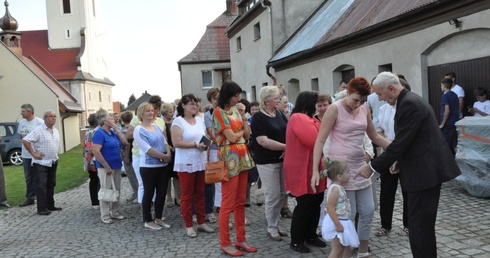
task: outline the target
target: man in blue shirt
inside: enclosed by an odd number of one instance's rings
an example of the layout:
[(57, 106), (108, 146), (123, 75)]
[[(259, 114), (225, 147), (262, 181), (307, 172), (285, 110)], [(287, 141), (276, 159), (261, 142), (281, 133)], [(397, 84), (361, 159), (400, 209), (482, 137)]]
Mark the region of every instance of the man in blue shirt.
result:
[(459, 107), (459, 100), (457, 95), (451, 89), (453, 83), (451, 79), (447, 78), (441, 79), (441, 89), (443, 92), (441, 103), (442, 107), (441, 108), (440, 123), (439, 127), (441, 130), (446, 140), (453, 155), (454, 156), (456, 152), (457, 141), (457, 137), (458, 139), (455, 123), (458, 119)]

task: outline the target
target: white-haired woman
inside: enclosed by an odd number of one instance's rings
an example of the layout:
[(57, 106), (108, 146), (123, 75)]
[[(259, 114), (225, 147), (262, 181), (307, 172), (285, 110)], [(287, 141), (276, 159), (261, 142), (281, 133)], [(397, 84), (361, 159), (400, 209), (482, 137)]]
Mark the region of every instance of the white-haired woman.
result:
[[(106, 111), (101, 109), (96, 114), (100, 127), (94, 134), (92, 140), (93, 146), (92, 151), (96, 159), (96, 165), (99, 178), (101, 183), (105, 182), (104, 188), (108, 189), (112, 189), (112, 183), (110, 176), (114, 177), (115, 186), (116, 190), (120, 191), (121, 179), (122, 158), (120, 154), (123, 145), (127, 146), (128, 142), (124, 134), (118, 129), (113, 116)], [(120, 220), (125, 218), (119, 212), (119, 200), (112, 203), (100, 200), (100, 206), (101, 218), (102, 222), (108, 224), (112, 223), (112, 218)]]
[(278, 87), (274, 86), (264, 86), (260, 92), (260, 112), (254, 114), (251, 124), (254, 158), (265, 192), (265, 213), (268, 225), (267, 229), (267, 233), (270, 238), (275, 241), (281, 241), (283, 236), (287, 236), (287, 234), (279, 229), (279, 222), (283, 205), (286, 198), (284, 187), (283, 159), (285, 150), (287, 119), (284, 114), (277, 109), (278, 102), (280, 101), (280, 95)]

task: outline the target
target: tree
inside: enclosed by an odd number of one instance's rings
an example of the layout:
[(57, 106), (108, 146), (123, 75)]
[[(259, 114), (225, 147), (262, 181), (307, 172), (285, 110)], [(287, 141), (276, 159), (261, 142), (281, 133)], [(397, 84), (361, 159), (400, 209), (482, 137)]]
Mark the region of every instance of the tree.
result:
[(135, 94), (131, 94), (131, 96), (129, 98), (128, 102), (128, 106), (132, 104), (136, 99), (134, 95)]
[(125, 111), (126, 108), (124, 104), (122, 103), (120, 103), (120, 108), (121, 112)]

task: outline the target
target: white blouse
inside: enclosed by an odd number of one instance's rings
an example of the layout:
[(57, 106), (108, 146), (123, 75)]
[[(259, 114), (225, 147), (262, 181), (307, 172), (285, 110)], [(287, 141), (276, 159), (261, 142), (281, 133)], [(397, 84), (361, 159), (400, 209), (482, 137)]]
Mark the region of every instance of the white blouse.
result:
[[(179, 172), (186, 172), (190, 173), (200, 171), (204, 171), (207, 160), (207, 155), (206, 151), (202, 151), (196, 148), (175, 148), (175, 152), (174, 171)], [(196, 124), (194, 125), (189, 124), (183, 117), (179, 116), (174, 119), (172, 123), (172, 127), (177, 126), (182, 130), (182, 141), (189, 142), (194, 142), (199, 143), (202, 137), (206, 134), (206, 130), (205, 125), (203, 118), (196, 116)]]

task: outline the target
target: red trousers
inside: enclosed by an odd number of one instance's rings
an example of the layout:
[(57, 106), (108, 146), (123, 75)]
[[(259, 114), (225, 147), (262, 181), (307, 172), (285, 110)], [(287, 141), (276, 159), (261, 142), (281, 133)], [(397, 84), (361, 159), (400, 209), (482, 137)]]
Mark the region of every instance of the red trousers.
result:
[(183, 172), (177, 172), (181, 187), (181, 213), (185, 223), (186, 228), (192, 227), (192, 203), (194, 203), (195, 212), (198, 224), (202, 224), (205, 223), (205, 201), (204, 197), (205, 179), (204, 171), (198, 171), (193, 173)]
[(232, 245), (230, 238), (229, 226), (230, 214), (233, 210), (236, 232), (236, 240), (239, 242), (246, 242), (245, 229), (245, 211), (246, 193), (248, 177), (248, 171), (241, 171), (238, 175), (231, 178), (226, 182), (222, 182), (222, 201), (219, 216), (219, 226), (220, 242), (221, 246), (228, 246)]

